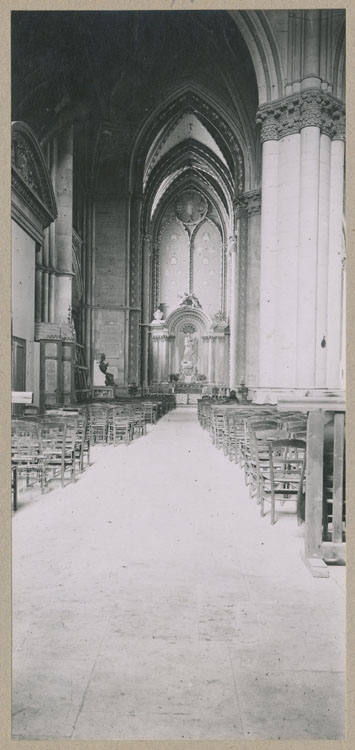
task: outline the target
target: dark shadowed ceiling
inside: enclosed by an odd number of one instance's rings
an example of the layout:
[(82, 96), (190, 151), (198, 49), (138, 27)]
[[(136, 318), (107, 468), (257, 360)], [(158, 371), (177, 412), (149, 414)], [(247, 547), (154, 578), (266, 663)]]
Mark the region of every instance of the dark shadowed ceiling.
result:
[(255, 115), (257, 107), (257, 90), (254, 72), (246, 45), (230, 15), (223, 11), (159, 12), (146, 11), (132, 12), (27, 12), (17, 11), (12, 13), (12, 117), (28, 121), (40, 139), (70, 120), (91, 122), (93, 126), (106, 121), (125, 125), (125, 131), (133, 135), (147, 112), (159, 105), (169, 91), (189, 80), (211, 92), (232, 111), (237, 111), (252, 135), (255, 131)]

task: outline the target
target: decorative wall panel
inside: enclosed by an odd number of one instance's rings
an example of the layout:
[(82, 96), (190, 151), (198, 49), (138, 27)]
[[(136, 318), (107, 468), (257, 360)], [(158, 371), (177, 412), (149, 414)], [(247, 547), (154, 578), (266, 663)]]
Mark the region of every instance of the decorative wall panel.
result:
[(211, 317), (221, 309), (222, 269), (222, 240), (220, 232), (213, 222), (206, 218), (198, 228), (193, 237), (192, 244), (192, 287), (203, 308)]
[(177, 307), (180, 301), (179, 295), (189, 291), (189, 264), (190, 248), (189, 235), (181, 223), (176, 219), (172, 219), (162, 230), (159, 237), (159, 272), (158, 276), (160, 280), (159, 298), (159, 302), (166, 305), (166, 315)]
[(57, 360), (51, 359), (46, 359), (45, 364), (45, 390), (49, 392), (55, 392), (57, 389), (57, 367), (58, 365)]

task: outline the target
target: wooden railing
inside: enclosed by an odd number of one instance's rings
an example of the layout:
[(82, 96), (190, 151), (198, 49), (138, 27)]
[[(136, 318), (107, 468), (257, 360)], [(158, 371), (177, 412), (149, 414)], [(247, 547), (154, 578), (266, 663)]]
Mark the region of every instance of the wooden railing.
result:
[(307, 439), (306, 500), (305, 519), (305, 558), (308, 565), (314, 575), (324, 575), (326, 570), (325, 562), (345, 561), (345, 502), (344, 479), (345, 455), (345, 416), (344, 412), (314, 411), (308, 414)]
[(345, 473), (345, 404), (343, 398), (307, 401), (297, 404), (293, 401), (285, 401), (278, 404), (280, 411), (289, 409), (292, 402), (292, 408), (308, 412), (307, 427), (306, 499), (305, 506), (305, 546), (303, 558), (307, 566), (315, 577), (329, 577), (329, 572), (326, 563), (345, 563), (346, 555)]

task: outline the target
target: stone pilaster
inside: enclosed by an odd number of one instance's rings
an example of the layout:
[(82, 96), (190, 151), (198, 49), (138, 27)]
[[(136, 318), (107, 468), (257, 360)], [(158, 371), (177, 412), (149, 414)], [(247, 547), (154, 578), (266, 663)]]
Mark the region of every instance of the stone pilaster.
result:
[(343, 200), (344, 178), (344, 143), (342, 139), (332, 140), (331, 149), (330, 172), (330, 188), (329, 239), (329, 267), (328, 271), (327, 342), (327, 385), (331, 388), (339, 387), (341, 375), (341, 351), (342, 311), (343, 303), (342, 296), (346, 291), (342, 288), (343, 268), (342, 264), (343, 258)]
[(273, 137), (269, 140), (264, 140), (262, 148), (262, 198), (261, 231), (260, 280), (260, 330), (259, 353), (259, 386), (264, 387), (271, 387), (275, 382), (275, 358), (277, 354), (275, 337), (276, 319), (277, 291), (275, 281), (277, 273), (278, 254), (277, 233), (279, 186), (278, 164), (279, 152), (279, 145), (275, 126), (270, 132)]
[(56, 308), (56, 323), (67, 322), (71, 308), (72, 298), (72, 204), (73, 178), (73, 126), (69, 126), (62, 130), (57, 139), (56, 191), (58, 214), (55, 233), (56, 237), (56, 252), (58, 276), (57, 283)]
[(247, 263), (248, 241), (248, 215), (257, 209), (259, 198), (258, 194), (253, 192), (247, 193), (237, 196), (234, 202), (235, 223), (236, 227), (237, 247), (237, 261), (238, 265), (237, 278), (237, 303), (238, 307), (237, 320), (237, 350), (236, 354), (237, 362), (237, 379), (235, 385), (239, 385), (245, 378), (246, 348), (246, 328), (247, 298), (246, 294), (247, 288)]
[(319, 167), (320, 129), (306, 121), (306, 125), (301, 132), (300, 189), (299, 214), (298, 251), (298, 285), (296, 364), (296, 385), (301, 388), (314, 387), (315, 383), (316, 327), (317, 283), (318, 214), (319, 196)]
[(151, 235), (145, 235), (143, 239), (143, 278), (142, 301), (142, 343), (141, 347), (142, 357), (142, 383), (144, 387), (147, 387), (149, 383), (149, 328), (151, 313)]
[(318, 247), (317, 270), (317, 298), (316, 321), (316, 364), (315, 383), (316, 387), (326, 387), (326, 374), (327, 352), (326, 344), (327, 336), (328, 281), (329, 249), (329, 222), (330, 200), (330, 175), (331, 141), (327, 134), (322, 133), (320, 139), (319, 203), (318, 216)]
[(142, 195), (132, 195), (130, 201), (130, 247), (129, 270), (129, 314), (128, 345), (128, 383), (139, 385), (141, 378), (140, 370), (141, 364), (141, 334), (140, 330), (141, 316), (141, 280), (142, 258), (141, 214), (142, 202)]
[(237, 319), (238, 309), (238, 268), (237, 245), (237, 240), (235, 236), (230, 237), (229, 246), (231, 277), (230, 310), (230, 361), (229, 382), (230, 388), (235, 388), (237, 384), (237, 369), (238, 368), (237, 355), (238, 317)]
[(248, 225), (253, 222), (253, 217), (260, 213), (261, 207), (261, 200), (260, 189), (240, 194), (234, 199), (234, 213), (235, 237), (230, 239), (229, 253), (230, 259), (229, 263), (231, 279), (230, 290), (230, 373), (229, 382), (231, 388), (236, 388), (246, 376), (246, 338), (247, 316), (247, 283), (248, 261)]
[(254, 387), (258, 384), (259, 370), (259, 338), (260, 316), (260, 249), (261, 227), (261, 198), (260, 191), (254, 191), (258, 194), (258, 199), (254, 198), (253, 205), (253, 209), (248, 216), (248, 255), (247, 278), (246, 305), (246, 362), (245, 383), (249, 386)]

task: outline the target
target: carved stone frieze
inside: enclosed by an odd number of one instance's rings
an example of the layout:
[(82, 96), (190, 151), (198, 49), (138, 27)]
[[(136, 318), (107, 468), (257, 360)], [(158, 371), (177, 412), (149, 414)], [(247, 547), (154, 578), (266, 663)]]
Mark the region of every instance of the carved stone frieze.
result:
[(17, 196), (17, 203), (13, 201), (16, 217), (22, 225), (20, 212), (29, 211), (41, 230), (48, 226), (57, 216), (57, 209), (53, 190), (44, 157), (39, 144), (34, 133), (27, 123), (15, 122), (12, 127), (12, 145), (11, 149), (12, 167), (12, 194)]
[(21, 176), (24, 181), (33, 192), (40, 194), (40, 184), (38, 173), (38, 168), (35, 161), (33, 153), (26, 142), (21, 138), (12, 141), (12, 165)]
[(272, 140), (278, 140), (292, 134), (298, 133), (305, 127), (319, 127), (321, 132), (333, 139), (345, 139), (345, 107), (343, 103), (330, 95), (317, 89), (304, 92), (263, 106), (258, 110), (256, 120), (257, 124), (261, 125), (261, 142)]

